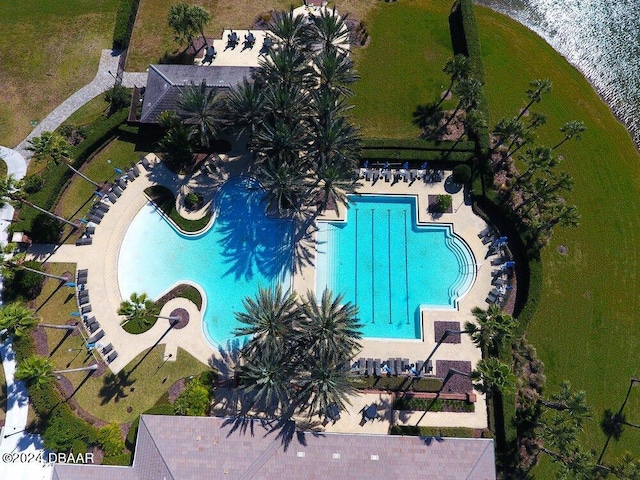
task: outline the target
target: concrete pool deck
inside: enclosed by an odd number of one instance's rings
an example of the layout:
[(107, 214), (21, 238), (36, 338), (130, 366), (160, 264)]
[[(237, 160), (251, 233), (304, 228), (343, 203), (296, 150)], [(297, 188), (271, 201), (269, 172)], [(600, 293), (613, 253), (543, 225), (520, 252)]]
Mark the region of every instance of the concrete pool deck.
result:
[[(248, 162), (244, 161), (239, 152), (230, 152), (235, 160), (224, 165), (230, 172), (218, 170), (217, 176), (203, 171), (198, 178), (177, 176), (160, 164), (155, 164), (148, 172), (140, 165), (141, 175), (126, 188), (121, 197), (110, 209), (96, 229), (92, 246), (63, 245), (56, 247), (34, 245), (28, 252), (40, 261), (76, 263), (78, 269), (88, 269), (87, 287), (90, 294), (92, 310), (90, 316), (95, 316), (106, 335), (100, 340), (105, 345), (111, 342), (119, 357), (108, 366), (114, 372), (118, 372), (145, 350), (156, 345), (164, 347), (164, 357), (170, 362), (177, 358), (179, 347), (207, 365), (220, 358), (218, 352), (205, 339), (202, 326), (202, 313), (189, 301), (176, 298), (163, 307), (162, 315), (166, 315), (175, 308), (186, 308), (190, 315), (189, 325), (182, 329), (169, 329), (166, 320), (159, 320), (151, 330), (139, 335), (128, 334), (119, 326), (122, 319), (116, 312), (122, 300), (118, 284), (118, 259), (121, 245), (129, 224), (147, 202), (144, 190), (154, 184), (166, 186), (175, 192), (182, 191), (187, 183), (193, 186), (207, 182), (220, 184), (228, 175), (247, 174)], [(463, 190), (455, 193), (445, 192), (445, 182), (428, 183), (418, 180), (412, 183), (379, 181), (373, 184), (363, 180), (359, 193), (413, 195), (417, 197), (419, 223), (431, 222), (452, 224), (455, 232), (465, 240), (473, 254), (478, 267), (475, 282), (467, 294), (459, 300), (457, 309), (445, 310), (425, 310), (421, 313), (423, 340), (362, 340), (363, 350), (357, 357), (386, 359), (392, 357), (408, 358), (410, 362), (424, 360), (436, 344), (434, 321), (458, 322), (462, 329), (466, 320), (474, 320), (470, 310), (476, 306), (486, 308), (485, 297), (491, 289), (491, 270), (490, 259), (486, 259), (487, 248), (476, 235), (487, 226), (484, 221), (475, 215), (465, 198)], [(372, 424), (363, 430), (386, 430), (391, 422), (427, 426), (461, 426), (484, 429), (487, 425), (485, 400), (483, 395), (477, 394), (476, 413), (432, 413), (393, 418), (390, 410), (381, 417), (385, 427)], [(473, 369), (481, 357), (480, 350), (475, 347), (467, 335), (462, 335), (459, 343), (443, 343), (433, 357), (434, 366), (438, 360), (468, 361)], [(434, 218), (427, 211), (428, 195), (450, 193), (453, 198), (453, 212)], [(314, 288), (314, 264), (303, 264), (294, 275), (294, 289), (301, 294)], [(332, 425), (326, 425), (327, 431), (362, 431), (358, 415), (353, 412)], [(353, 399), (353, 411), (360, 403), (375, 400), (366, 394)], [(351, 429), (356, 418), (359, 427), (355, 430)], [(433, 372), (441, 378), (448, 372)], [(336, 215), (331, 212), (326, 218)], [(158, 240), (150, 237), (149, 242)]]

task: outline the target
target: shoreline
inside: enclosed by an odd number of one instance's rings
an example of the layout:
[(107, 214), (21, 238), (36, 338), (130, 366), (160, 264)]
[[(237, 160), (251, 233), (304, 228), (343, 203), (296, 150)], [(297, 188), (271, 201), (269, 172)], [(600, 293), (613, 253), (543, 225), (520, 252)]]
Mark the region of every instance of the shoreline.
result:
[(533, 26), (527, 23), (523, 17), (507, 9), (494, 4), (489, 0), (474, 0), (474, 6), (486, 8), (494, 12), (505, 16), (521, 25), (543, 40), (559, 55), (581, 74), (608, 109), (616, 120), (623, 126), (635, 148), (640, 154), (640, 130), (636, 134), (631, 130), (631, 126), (621, 117), (619, 113), (606, 96), (604, 91), (595, 84), (592, 78), (589, 77), (583, 66), (580, 65), (570, 59), (556, 48), (550, 40), (541, 29), (537, 29)]

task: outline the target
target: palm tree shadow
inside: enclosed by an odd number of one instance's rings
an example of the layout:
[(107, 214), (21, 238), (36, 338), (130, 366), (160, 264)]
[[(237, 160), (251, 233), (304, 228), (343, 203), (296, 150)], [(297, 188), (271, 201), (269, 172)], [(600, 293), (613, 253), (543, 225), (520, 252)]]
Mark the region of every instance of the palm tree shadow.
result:
[[(65, 285), (61, 282), (57, 282), (59, 283), (57, 287), (53, 290), (45, 300), (41, 303), (39, 305), (35, 310), (36, 313), (45, 306), (50, 299), (57, 294), (60, 289)], [(50, 280), (58, 281), (59, 280), (53, 279)]]
[(603, 415), (600, 426), (607, 438), (604, 445), (597, 462), (599, 465), (603, 459), (611, 439), (612, 437), (615, 441), (619, 440), (623, 432), (623, 425), (629, 425), (626, 421), (625, 416), (623, 412), (631, 393), (633, 387), (636, 383), (640, 383), (640, 379), (631, 377), (630, 380), (628, 389), (624, 400), (616, 414), (610, 409), (605, 409)]
[(103, 385), (99, 390), (98, 395), (101, 399), (101, 406), (113, 401), (116, 403), (122, 399), (127, 397), (128, 395), (125, 390), (133, 385), (137, 381), (130, 378), (130, 372), (128, 373), (122, 370), (116, 374), (110, 373), (105, 376), (103, 381)]
[(422, 105), (417, 105), (416, 108), (412, 114), (413, 117), (412, 124), (423, 130), (428, 128), (432, 129), (436, 129), (443, 115), (441, 108), (442, 101), (439, 102), (432, 102)]

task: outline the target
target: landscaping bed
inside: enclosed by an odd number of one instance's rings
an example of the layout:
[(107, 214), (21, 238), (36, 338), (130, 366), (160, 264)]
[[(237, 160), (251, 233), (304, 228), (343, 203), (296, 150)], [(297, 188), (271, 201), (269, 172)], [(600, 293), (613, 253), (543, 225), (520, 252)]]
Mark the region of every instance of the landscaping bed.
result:
[(466, 401), (436, 398), (433, 399), (407, 396), (405, 397), (398, 398), (394, 401), (393, 408), (397, 410), (423, 411), (436, 412), (475, 412), (475, 404)]
[(203, 218), (196, 220), (188, 220), (181, 216), (175, 207), (176, 197), (168, 188), (157, 185), (146, 188), (145, 193), (156, 206), (183, 231), (189, 233), (199, 232), (207, 226), (211, 218), (211, 212), (207, 213)]

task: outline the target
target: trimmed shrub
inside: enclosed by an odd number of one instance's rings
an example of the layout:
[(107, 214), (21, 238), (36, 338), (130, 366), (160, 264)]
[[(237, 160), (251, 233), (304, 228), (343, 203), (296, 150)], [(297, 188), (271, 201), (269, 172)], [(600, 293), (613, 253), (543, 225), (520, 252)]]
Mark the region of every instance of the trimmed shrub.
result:
[[(12, 279), (5, 279), (3, 291), (3, 299), (7, 302), (18, 300), (30, 301), (35, 299), (41, 292), (45, 277), (36, 273), (20, 269), (15, 272)], [(42, 266), (39, 262), (31, 260), (24, 263), (24, 266), (40, 271), (44, 270)]]
[(453, 149), (455, 151), (474, 151), (475, 147), (475, 142), (469, 141), (463, 141), (457, 142), (445, 140), (404, 139), (368, 138), (362, 141), (362, 150), (375, 149), (408, 150), (424, 150), (447, 151)]
[(125, 448), (124, 440), (122, 438), (119, 424), (113, 423), (103, 427), (98, 431), (97, 438), (98, 443), (103, 450), (105, 455), (110, 457), (122, 454)]
[(63, 227), (63, 223), (43, 213), (40, 213), (33, 218), (29, 232), (30, 236), (34, 243), (47, 244), (55, 244), (59, 242)]
[(388, 161), (405, 162), (403, 161), (414, 162), (420, 164), (424, 162), (461, 163), (465, 163), (471, 161), (475, 158), (475, 153), (471, 151), (443, 150), (431, 150), (399, 149), (395, 150), (389, 149), (363, 149), (361, 152), (361, 159), (377, 162)]
[(179, 395), (174, 404), (174, 411), (177, 415), (198, 416), (205, 416), (208, 412), (210, 404), (210, 390), (202, 384), (198, 378), (193, 378), (188, 384), (185, 390)]
[(41, 190), (44, 184), (43, 178), (38, 175), (27, 175), (23, 180), (23, 188), (26, 193), (29, 194), (35, 193)]
[(476, 438), (475, 429), (460, 427), (426, 427), (394, 425), (391, 429), (391, 435), (405, 435), (425, 437), (445, 437), (468, 438)]
[(404, 397), (402, 398), (398, 398), (394, 403), (393, 408), (397, 410), (425, 411), (436, 412), (446, 411), (449, 412), (471, 412), (475, 411), (475, 404), (460, 400), (443, 399), (439, 398), (433, 399), (413, 397)]
[(104, 457), (102, 461), (102, 465), (123, 466), (130, 466), (132, 463), (132, 453), (124, 453), (119, 455), (114, 456)]
[(105, 92), (105, 101), (110, 104), (109, 111), (109, 115), (111, 115), (122, 108), (129, 107), (130, 103), (131, 103), (132, 91), (128, 89), (120, 84), (114, 84), (114, 86), (109, 89)]
[(436, 211), (441, 212), (447, 212), (452, 206), (452, 196), (450, 195), (442, 194), (437, 196), (437, 198), (435, 207)]
[(145, 193), (158, 208), (180, 229), (186, 232), (198, 232), (207, 226), (211, 217), (211, 213), (207, 213), (202, 219), (196, 220), (188, 220), (181, 216), (175, 207), (175, 197), (172, 191), (165, 187), (159, 185), (155, 185), (145, 189)]
[(461, 164), (454, 167), (452, 176), (454, 181), (459, 184), (466, 184), (470, 182), (472, 176), (472, 172), (470, 166), (466, 164)]

